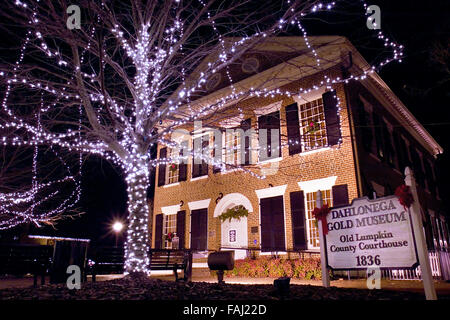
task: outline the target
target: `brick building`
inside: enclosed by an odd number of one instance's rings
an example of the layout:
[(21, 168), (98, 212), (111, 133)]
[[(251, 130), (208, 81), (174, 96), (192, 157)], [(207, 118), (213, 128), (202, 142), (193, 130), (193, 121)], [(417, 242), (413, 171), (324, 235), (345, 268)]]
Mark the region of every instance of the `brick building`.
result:
[[(217, 73), (206, 82), (204, 92), (193, 95), (191, 107), (194, 110), (236, 90), (253, 87), (299, 92), (303, 88), (316, 87), (298, 96), (277, 95), (269, 96), (259, 95), (250, 96), (204, 118), (201, 131), (191, 127), (182, 127), (190, 133), (173, 139), (192, 148), (195, 140), (211, 157), (219, 155), (226, 165), (220, 167), (215, 163), (204, 162), (193, 164), (191, 155), (187, 164), (161, 165), (157, 168), (152, 227), (152, 248), (170, 248), (171, 244), (165, 237), (170, 231), (178, 234), (182, 247), (196, 250), (195, 261), (202, 264), (208, 250), (235, 249), (236, 259), (247, 256), (250, 248), (258, 255), (277, 254), (291, 256), (299, 252), (315, 253), (319, 251), (318, 233), (312, 214), (317, 190), (321, 190), (325, 201), (331, 206), (345, 204), (355, 198), (365, 196), (370, 198), (393, 194), (396, 187), (402, 183), (404, 168), (410, 165), (415, 172), (429, 249), (448, 250), (449, 231), (436, 182), (435, 159), (443, 150), (374, 71), (361, 79), (340, 83), (325, 79), (342, 79), (368, 69), (368, 64), (346, 38), (325, 36), (309, 38), (321, 61), (317, 67), (315, 53), (307, 48), (302, 37), (281, 37), (268, 39), (221, 73)], [(222, 222), (218, 217), (229, 209), (240, 205), (248, 211), (248, 217)], [(162, 159), (180, 156), (180, 150), (158, 145), (158, 157)], [(260, 128), (280, 130), (279, 144), (271, 135), (259, 137)], [(216, 149), (218, 138), (207, 128), (222, 128), (221, 147)], [(244, 173), (235, 166), (241, 160), (244, 168), (256, 174)], [(211, 55), (191, 77), (196, 78), (205, 64), (215, 56)], [(233, 79), (233, 86), (228, 79), (228, 73)], [(264, 180), (255, 175), (266, 175)], [(243, 131), (230, 131), (238, 127)]]

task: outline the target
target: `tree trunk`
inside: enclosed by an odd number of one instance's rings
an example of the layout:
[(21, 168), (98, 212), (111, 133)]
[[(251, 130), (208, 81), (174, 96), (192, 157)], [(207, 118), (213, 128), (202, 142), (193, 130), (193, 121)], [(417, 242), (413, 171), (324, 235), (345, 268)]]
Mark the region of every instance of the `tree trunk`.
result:
[(149, 210), (146, 197), (146, 192), (148, 184), (148, 171), (147, 166), (143, 163), (137, 163), (129, 167), (126, 174), (128, 201), (128, 211), (129, 215), (127, 233), (127, 240), (125, 246), (125, 273), (142, 273), (149, 274), (149, 257), (148, 259), (149, 239), (148, 225), (149, 215)]

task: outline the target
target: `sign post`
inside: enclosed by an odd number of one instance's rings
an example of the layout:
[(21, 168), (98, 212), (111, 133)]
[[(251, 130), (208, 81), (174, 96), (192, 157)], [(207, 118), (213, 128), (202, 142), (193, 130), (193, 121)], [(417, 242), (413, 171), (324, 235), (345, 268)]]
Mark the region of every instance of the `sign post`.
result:
[[(330, 281), (328, 269), (327, 265), (325, 236), (323, 233), (322, 225), (322, 221), (319, 219), (318, 221), (319, 239), (320, 244), (321, 248), (320, 252), (321, 262), (322, 282), (324, 287), (330, 287)], [(323, 203), (322, 194), (320, 190), (318, 190), (316, 196), (316, 207), (320, 209), (321, 207), (322, 209)]]
[(437, 297), (433, 280), (431, 270), (427, 247), (424, 236), (422, 219), (421, 215), (416, 186), (415, 179), (412, 171), (409, 167), (405, 167), (405, 184), (410, 187), (410, 190), (413, 196), (414, 201), (411, 206), (411, 213), (413, 225), (414, 234), (416, 242), (417, 249), (419, 261), (421, 269), (421, 274), (424, 287), (425, 295), (427, 300), (437, 300)]

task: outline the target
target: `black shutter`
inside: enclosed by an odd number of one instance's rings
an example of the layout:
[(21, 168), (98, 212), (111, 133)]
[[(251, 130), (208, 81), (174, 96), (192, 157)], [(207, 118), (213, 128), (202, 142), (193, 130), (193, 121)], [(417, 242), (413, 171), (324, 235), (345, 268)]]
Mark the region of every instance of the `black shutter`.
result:
[(373, 135), (371, 123), (370, 118), (370, 113), (367, 113), (361, 100), (359, 100), (358, 106), (359, 122), (359, 126), (362, 137), (362, 143), (364, 148), (366, 152), (370, 152), (372, 151), (373, 141)]
[(184, 249), (185, 247), (185, 221), (186, 211), (184, 210), (177, 212), (176, 229), (176, 233), (179, 238), (179, 247), (180, 249)]
[[(158, 186), (162, 186), (165, 184), (166, 172), (166, 164), (159, 164), (158, 175)], [(160, 149), (160, 154), (159, 159), (166, 159), (167, 153), (167, 148), (165, 147)]]
[(207, 250), (207, 209), (201, 209), (197, 210), (193, 210), (191, 214), (191, 249), (196, 250), (202, 251)]
[(199, 158), (196, 158), (196, 155), (202, 151), (199, 149), (195, 150), (196, 146), (201, 146), (201, 137), (194, 140), (194, 142), (193, 147), (194, 145), (194, 153), (192, 161), (192, 178), (194, 178), (200, 176), (201, 163), (196, 163), (194, 162), (199, 161)]
[(292, 155), (300, 153), (302, 151), (301, 144), (298, 109), (297, 102), (286, 107), (286, 120), (287, 132), (289, 151), (289, 155)]
[(336, 185), (332, 187), (333, 206), (339, 206), (348, 205), (349, 203), (348, 191), (347, 184), (343, 184), (345, 185)]
[[(213, 153), (213, 157), (216, 161), (216, 156), (220, 159), (219, 161), (220, 164), (222, 161), (223, 142), (222, 136), (220, 137), (220, 141), (216, 141), (216, 135), (213, 136), (214, 142)], [(220, 172), (221, 172), (221, 167), (218, 163), (218, 165), (213, 165), (213, 169), (212, 169), (214, 174)], [(216, 155), (217, 145), (221, 146), (220, 147), (219, 149), (220, 151), (218, 155)], [(222, 130), (220, 130), (221, 132), (222, 134)]]
[(273, 251), (271, 250), (272, 242), (272, 235), (271, 212), (271, 198), (262, 198), (260, 202), (261, 222), (260, 220), (261, 228), (261, 251), (264, 252)]
[(187, 164), (188, 160), (187, 158), (185, 159), (181, 157), (186, 156), (188, 156), (183, 154), (184, 150), (188, 151), (187, 150), (187, 141), (185, 141), (181, 143), (181, 149), (179, 154), (180, 158), (179, 169), (179, 176), (178, 181), (186, 181), (187, 179)]
[[(208, 175), (208, 162), (204, 160), (203, 159), (200, 169), (200, 176)], [(208, 151), (209, 145), (209, 136), (203, 136), (203, 139), (207, 139), (202, 141), (202, 148), (203, 152)], [(209, 151), (207, 154), (209, 155)]]
[(163, 245), (163, 214), (157, 214), (155, 218), (155, 249), (161, 249)]
[[(260, 153), (260, 160), (266, 160), (273, 157), (273, 155), (278, 155), (278, 157), (281, 157), (281, 143), (280, 120), (280, 115), (278, 111), (265, 115), (258, 117), (258, 126), (259, 130), (262, 129), (267, 129), (267, 141), (259, 141), (266, 144), (267, 154), (268, 158), (262, 157)], [(273, 131), (278, 130), (279, 142), (278, 144), (279, 150), (272, 150), (275, 146), (271, 145), (272, 140), (271, 136)], [(263, 145), (259, 147), (264, 147)]]
[(261, 204), (261, 249), (263, 252), (278, 251), (284, 251), (285, 249), (284, 212), (283, 199), (282, 195), (277, 197), (267, 198), (261, 199), (260, 206)]
[(377, 149), (377, 155), (380, 159), (384, 159), (385, 155), (384, 147), (383, 142), (383, 138), (381, 122), (379, 116), (375, 113), (372, 114), (375, 134), (376, 145)]
[(244, 145), (244, 155), (240, 155), (244, 157), (244, 158), (242, 162), (244, 165), (249, 165), (250, 163), (251, 152), (250, 145), (251, 143), (250, 136), (246, 136), (245, 133), (249, 130), (251, 130), (251, 118), (244, 120), (241, 124), (241, 128), (244, 132), (244, 140), (243, 142), (241, 137), (241, 143), (245, 144)]
[(334, 90), (326, 92), (322, 95), (324, 111), (326, 125), (328, 144), (329, 146), (338, 144), (341, 138), (340, 121), (338, 113), (338, 109), (337, 102), (336, 93)]
[(297, 191), (295, 192), (291, 192), (290, 195), (291, 213), (292, 219), (293, 241), (293, 246), (295, 250), (306, 250), (307, 248), (306, 232), (305, 223), (305, 208), (304, 195), (303, 191)]
[(401, 138), (398, 130), (394, 129), (393, 133), (393, 137), (395, 152), (397, 156), (397, 167), (403, 174), (406, 165), (405, 164), (405, 156), (404, 149), (402, 146)]

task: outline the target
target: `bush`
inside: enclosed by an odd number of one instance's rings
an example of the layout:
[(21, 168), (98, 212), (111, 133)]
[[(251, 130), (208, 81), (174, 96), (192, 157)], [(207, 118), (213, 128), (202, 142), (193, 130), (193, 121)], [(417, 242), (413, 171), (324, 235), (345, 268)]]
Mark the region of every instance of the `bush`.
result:
[(271, 277), (276, 278), (285, 276), (293, 278), (311, 280), (309, 279), (320, 280), (321, 278), (321, 268), (320, 259), (316, 258), (296, 259), (293, 260), (274, 258), (261, 257), (257, 259), (248, 258), (241, 260), (236, 260), (234, 270), (224, 272), (226, 276), (247, 277)]

